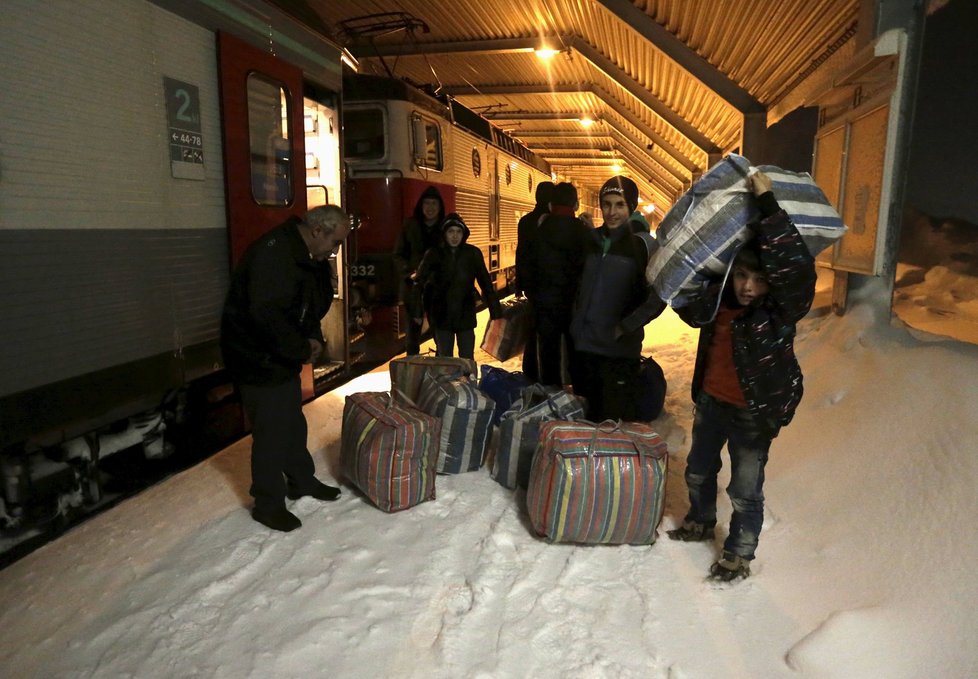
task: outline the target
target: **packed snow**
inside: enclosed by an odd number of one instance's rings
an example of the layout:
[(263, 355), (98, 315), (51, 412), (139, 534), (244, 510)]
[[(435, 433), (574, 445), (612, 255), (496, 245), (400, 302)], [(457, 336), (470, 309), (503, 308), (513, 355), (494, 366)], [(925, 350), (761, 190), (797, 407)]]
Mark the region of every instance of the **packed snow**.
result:
[[(646, 328), (646, 353), (660, 361), (670, 382), (665, 412), (653, 425), (671, 447), (665, 517), (653, 546), (587, 546), (549, 544), (531, 533), (519, 493), (507, 491), (483, 471), (437, 478), (437, 499), (393, 515), (380, 512), (349, 487), (335, 504), (304, 498), (290, 505), (304, 525), (288, 535), (269, 531), (249, 518), (249, 438), (107, 511), (0, 572), (0, 666), (4, 677), (243, 677), (646, 678), (693, 679), (721, 677), (964, 678), (978, 676), (977, 543), (973, 527), (978, 483), (978, 347), (953, 341), (926, 341), (890, 320), (868, 297), (885, 294), (873, 283), (856, 292), (846, 316), (828, 313), (826, 295), (800, 326), (796, 345), (807, 391), (794, 421), (774, 442), (767, 472), (765, 525), (750, 579), (720, 586), (703, 580), (725, 535), (730, 503), (720, 498), (721, 527), (715, 543), (672, 543), (663, 532), (680, 522), (687, 506), (683, 472), (692, 414), (689, 393), (696, 334), (669, 311)], [(337, 480), (342, 406), (347, 393), (387, 390), (390, 377), (380, 369), (306, 405), (312, 451), (322, 480)], [(500, 365), (518, 370), (518, 358)]]

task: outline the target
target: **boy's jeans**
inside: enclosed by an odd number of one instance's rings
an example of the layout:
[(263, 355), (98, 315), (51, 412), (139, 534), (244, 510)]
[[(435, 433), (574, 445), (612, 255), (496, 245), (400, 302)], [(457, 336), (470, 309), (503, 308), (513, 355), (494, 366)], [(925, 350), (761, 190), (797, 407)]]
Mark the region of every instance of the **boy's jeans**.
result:
[(749, 560), (753, 559), (763, 521), (763, 495), (764, 471), (772, 439), (760, 430), (748, 409), (722, 402), (703, 392), (698, 398), (685, 476), (691, 506), (685, 520), (712, 526), (716, 524), (717, 475), (722, 466), (721, 451), (726, 442), (731, 462), (731, 478), (726, 490), (733, 507), (729, 534), (724, 545), (724, 550)]

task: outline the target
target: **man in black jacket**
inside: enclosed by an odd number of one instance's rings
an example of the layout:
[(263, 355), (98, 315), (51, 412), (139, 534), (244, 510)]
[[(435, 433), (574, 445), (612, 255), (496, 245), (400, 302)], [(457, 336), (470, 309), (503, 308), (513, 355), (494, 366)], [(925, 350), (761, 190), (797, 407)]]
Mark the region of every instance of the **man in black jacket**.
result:
[[(517, 247), (515, 255), (515, 283), (517, 293), (525, 293), (526, 279), (533, 275), (528, 259), (529, 242), (544, 218), (549, 213), (549, 205), (556, 185), (549, 180), (538, 183), (535, 193), (535, 208), (518, 220), (517, 227)], [(539, 367), (536, 330), (531, 327), (528, 336), (521, 363), (521, 370), (530, 380), (537, 381), (539, 377)]]
[(351, 230), (346, 214), (339, 206), (329, 205), (310, 209), (302, 219), (292, 217), (251, 244), (234, 271), (222, 318), (221, 343), (225, 365), (236, 385), (252, 427), (251, 494), (254, 498), (253, 519), (275, 530), (290, 531), (302, 525), (299, 519), (285, 508), (285, 498), (295, 499), (308, 495), (327, 502), (338, 498), (340, 490), (320, 482), (314, 475), (314, 463), (306, 446), (307, 425), (302, 411), (300, 377), (301, 365), (316, 361), (325, 346), (319, 323), (331, 306), (333, 292), (329, 259)]
[(584, 265), (585, 247), (592, 231), (575, 215), (578, 205), (578, 196), (574, 185), (562, 181), (554, 189), (549, 212), (526, 242), (526, 269), (523, 279), (524, 291), (531, 303), (535, 322), (539, 362), (539, 383), (559, 388), (565, 384), (562, 366), (563, 347), (566, 347), (567, 370), (574, 375), (574, 347), (570, 332), (572, 311)]

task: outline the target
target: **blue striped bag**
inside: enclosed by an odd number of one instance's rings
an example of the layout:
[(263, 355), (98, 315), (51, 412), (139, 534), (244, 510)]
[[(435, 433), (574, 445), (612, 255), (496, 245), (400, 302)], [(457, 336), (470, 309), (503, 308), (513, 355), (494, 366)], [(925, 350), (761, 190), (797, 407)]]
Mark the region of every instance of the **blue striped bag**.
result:
[[(656, 232), (658, 246), (650, 260), (645, 274), (662, 299), (675, 307), (685, 306), (702, 290), (710, 278), (723, 276), (736, 253), (750, 236), (745, 225), (760, 220), (761, 214), (745, 179), (753, 169), (747, 158), (731, 153), (703, 175), (673, 206), (664, 217)], [(768, 165), (756, 167), (771, 178), (774, 197), (792, 220), (813, 256), (818, 254), (847, 232), (842, 219), (809, 174), (792, 172)]]
[(435, 498), (435, 484), (440, 428), (439, 420), (415, 409), (397, 404), (388, 392), (362, 392), (347, 396), (344, 406), (341, 437), (341, 461), (344, 474), (348, 481), (361, 490), (372, 503), (385, 512), (396, 512)]
[(568, 542), (590, 544), (653, 544), (656, 539), (656, 529), (663, 515), (668, 458), (666, 445), (656, 432), (642, 423), (609, 421), (600, 423), (551, 421), (541, 424), (539, 448), (534, 456), (526, 498), (530, 521), (535, 532), (553, 542)]
[(495, 407), (494, 401), (481, 391), (471, 379), (466, 376), (437, 375), (429, 373), (424, 376), (418, 402), (418, 408), (430, 415), (439, 418), (441, 425), (437, 471), (443, 473), (458, 473), (477, 470), (481, 467), (489, 439)]
[(541, 385), (533, 385), (523, 389), (522, 394), (504, 414), (500, 422), (499, 436), (491, 471), (491, 477), (507, 488), (527, 487), (532, 460), (538, 444), (540, 427), (543, 422), (553, 420), (564, 420), (569, 421), (584, 418), (586, 403), (584, 399), (561, 390), (548, 389)]

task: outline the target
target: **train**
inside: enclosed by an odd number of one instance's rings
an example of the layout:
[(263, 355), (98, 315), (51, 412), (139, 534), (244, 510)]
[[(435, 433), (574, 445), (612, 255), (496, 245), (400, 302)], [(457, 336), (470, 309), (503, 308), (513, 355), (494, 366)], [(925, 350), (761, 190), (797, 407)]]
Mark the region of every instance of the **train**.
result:
[(164, 477), (199, 461), (244, 434), (248, 427), (218, 351), (220, 316), (232, 268), (254, 237), (290, 217), (327, 202), (344, 206), (356, 228), (333, 258), (335, 300), (323, 323), (325, 357), (303, 372), (303, 394), (308, 400), (403, 351), (405, 317), (397, 299), (398, 276), (391, 255), (400, 227), (427, 185), (439, 187), (448, 210), (462, 213), (500, 291), (512, 286), (518, 218), (533, 208), (536, 184), (552, 178), (548, 164), (472, 110), (396, 78), (358, 74), (356, 60), (341, 46), (265, 0), (202, 4), (184, 0), (11, 0), (0, 28), (0, 141), (0, 329), (0, 565), (61, 530)]

